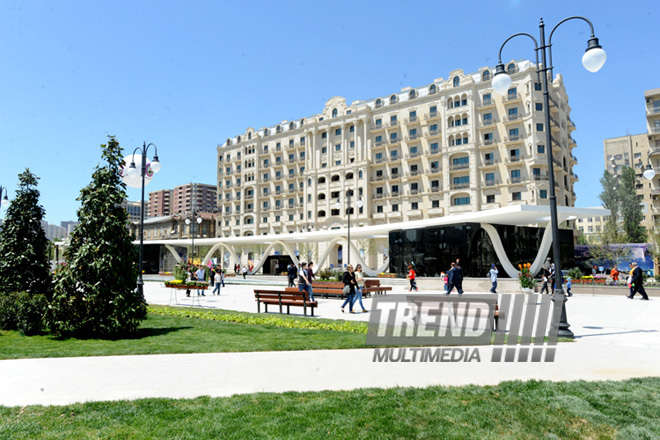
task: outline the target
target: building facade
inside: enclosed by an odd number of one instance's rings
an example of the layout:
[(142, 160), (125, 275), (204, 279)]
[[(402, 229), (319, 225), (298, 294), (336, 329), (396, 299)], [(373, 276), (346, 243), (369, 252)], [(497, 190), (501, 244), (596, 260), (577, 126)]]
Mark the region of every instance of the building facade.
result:
[(131, 222), (139, 222), (141, 215), (141, 201), (132, 201), (124, 200), (120, 206), (126, 210), (128, 214), (129, 220)]
[(171, 210), (170, 215), (182, 215), (193, 211), (200, 212), (211, 213), (215, 212), (217, 206), (216, 201), (216, 186), (199, 183), (191, 183), (175, 187), (172, 191), (171, 200)]
[(162, 190), (151, 192), (149, 194), (148, 208), (145, 216), (149, 218), (166, 216), (171, 214), (171, 203), (173, 190), (164, 189)]
[[(485, 67), (471, 74), (456, 70), (430, 84), (416, 88), (407, 87), (396, 93), (365, 101), (356, 101), (349, 105), (340, 96), (330, 99), (320, 114), (256, 130), (252, 128), (218, 146), (218, 237), (226, 237), (289, 233), (346, 227), (349, 218), (354, 227), (432, 218), (522, 204), (549, 205), (547, 151), (553, 147), (557, 202), (559, 206), (575, 206), (574, 184), (578, 179), (572, 168), (578, 162), (571, 151), (577, 146), (570, 133), (576, 128), (570, 118), (570, 107), (561, 76), (555, 78), (550, 87), (551, 127), (544, 127), (543, 97), (535, 65), (527, 61), (510, 62), (507, 67), (513, 82), (507, 96), (498, 96), (491, 88), (492, 68)], [(545, 129), (552, 129), (553, 145), (545, 145)]]
[[(620, 176), (622, 167), (626, 166), (634, 168), (636, 177), (636, 193), (642, 197), (641, 205), (644, 216), (643, 226), (652, 231), (654, 226), (660, 219), (660, 89), (645, 90), (647, 133), (604, 139), (605, 166), (616, 176)], [(650, 182), (643, 177), (643, 173), (649, 164), (658, 172)]]

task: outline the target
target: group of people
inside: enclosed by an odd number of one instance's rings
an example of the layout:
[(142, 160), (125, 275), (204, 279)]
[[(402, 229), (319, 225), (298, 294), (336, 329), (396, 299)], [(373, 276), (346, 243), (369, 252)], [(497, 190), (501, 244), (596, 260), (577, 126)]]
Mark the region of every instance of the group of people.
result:
[(362, 301), (362, 293), (365, 283), (361, 264), (356, 265), (355, 269), (349, 264), (346, 271), (344, 272), (342, 280), (344, 285), (343, 292), (346, 296), (346, 299), (340, 307), (342, 313), (344, 313), (346, 305), (349, 305), (349, 313), (355, 314), (354, 307), (355, 303), (358, 302), (363, 312), (368, 312)]
[(313, 262), (306, 263), (301, 261), (299, 269), (292, 264), (288, 265), (287, 271), (289, 282), (289, 287), (294, 287), (296, 276), (298, 279), (298, 288), (300, 292), (306, 292), (308, 301), (312, 302), (316, 301), (314, 299), (312, 282), (316, 279), (313, 266)]
[[(554, 293), (556, 282), (556, 278), (555, 265), (551, 262), (550, 258), (547, 258), (541, 270), (541, 277), (542, 287), (540, 293), (543, 294), (549, 294)], [(571, 297), (573, 295), (571, 291), (572, 285), (572, 281), (570, 277), (564, 278), (561, 272), (559, 274), (562, 285), (566, 284), (566, 292), (567, 296)]]
[(456, 262), (452, 262), (450, 268), (445, 274), (444, 270), (440, 275), (440, 276), (444, 285), (445, 294), (449, 295), (455, 288), (460, 296), (465, 292), (463, 291), (462, 284), (464, 276), (462, 268), (460, 265), (460, 259), (457, 259)]
[[(220, 295), (220, 288), (225, 286), (225, 276), (224, 271), (220, 268), (212, 267), (209, 279), (209, 286), (215, 287), (212, 292), (215, 295)], [(199, 266), (195, 271), (195, 267), (191, 267), (188, 276), (188, 281), (195, 280), (199, 282), (206, 282), (206, 271), (203, 266)], [(205, 296), (204, 289), (198, 288), (197, 293), (198, 296)], [(191, 293), (191, 289), (186, 289), (186, 296), (190, 297)]]

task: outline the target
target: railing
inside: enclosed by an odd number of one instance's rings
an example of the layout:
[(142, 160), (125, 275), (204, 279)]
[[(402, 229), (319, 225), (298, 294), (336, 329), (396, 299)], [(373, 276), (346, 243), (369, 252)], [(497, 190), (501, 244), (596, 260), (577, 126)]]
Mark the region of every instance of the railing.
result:
[(479, 107), (481, 107), (493, 105), (493, 103), (492, 99), (483, 99), (479, 105)]
[(440, 153), (440, 148), (432, 148), (426, 153), (429, 154), (436, 154)]
[(392, 197), (397, 197), (401, 194), (400, 193), (397, 189), (397, 191), (392, 191), (391, 194)]
[(522, 182), (522, 177), (511, 177), (510, 179), (510, 183), (513, 184), (517, 184)]
[(451, 171), (467, 169), (471, 166), (470, 165), (469, 163), (461, 163), (459, 164), (454, 164), (450, 165), (450, 169)]
[(379, 157), (375, 158), (374, 162), (376, 163), (380, 163), (384, 162), (384, 158), (382, 157)]
[(536, 181), (545, 181), (549, 180), (549, 174), (545, 173), (547, 174), (533, 174), (533, 179)]
[(392, 121), (385, 123), (386, 128), (387, 127), (395, 127), (399, 125), (399, 121), (397, 120), (393, 121)]
[(494, 124), (496, 120), (494, 119), (485, 119), (487, 120), (482, 120), (479, 125), (483, 127), (485, 127), (490, 126)]
[(488, 187), (493, 186), (495, 186), (499, 184), (499, 180), (495, 179), (488, 179), (484, 181), (484, 186)]
[(493, 159), (485, 159), (484, 162), (484, 166), (490, 166), (495, 164), (495, 160)]
[(487, 146), (492, 145), (496, 142), (495, 141), (494, 139), (483, 139), (482, 141), (482, 145)]
[(416, 195), (418, 194), (420, 190), (418, 189), (411, 189), (410, 191), (410, 195)]
[(469, 188), (470, 187), (470, 183), (469, 182), (466, 182), (462, 183), (452, 183), (449, 187), (453, 190)]
[(656, 114), (660, 113), (660, 107), (652, 107), (654, 108), (647, 109), (647, 113), (650, 114)]
[(441, 186), (431, 186), (431, 192), (433, 193), (442, 191), (441, 190)]
[(382, 123), (378, 124), (375, 124), (373, 128), (371, 129), (374, 130), (380, 130), (384, 129), (384, 127)]
[(428, 136), (436, 136), (440, 134), (440, 130), (436, 129), (429, 129), (428, 132)]
[(509, 94), (505, 97), (505, 101), (507, 102), (516, 100), (521, 98), (521, 96), (517, 93), (507, 93)]
[(391, 176), (392, 179), (398, 179), (400, 177), (400, 173), (396, 172), (398, 173), (392, 173)]
[(519, 155), (515, 155), (513, 156), (508, 156), (506, 159), (507, 162), (511, 163), (518, 162), (521, 160), (521, 156)]
[(407, 118), (405, 118), (405, 122), (407, 123), (416, 122), (418, 121), (418, 117), (416, 116), (411, 116)]
[(430, 173), (432, 173), (432, 174), (441, 172), (441, 168), (439, 167), (431, 167), (430, 169)]
[(517, 121), (521, 118), (519, 114), (510, 114), (503, 117), (503, 122), (512, 122)]
[(427, 114), (425, 114), (425, 118), (427, 119), (436, 118), (440, 116), (439, 112), (435, 111), (436, 112), (431, 112)]
[(419, 171), (417, 170), (411, 170), (410, 172), (410, 176), (417, 176), (419, 173)]
[(421, 155), (421, 152), (417, 151), (415, 152), (411, 152), (407, 155), (406, 156), (407, 159), (410, 159), (415, 158)]
[(372, 198), (376, 199), (380, 199), (385, 197), (385, 193), (374, 193), (372, 196)]
[(389, 139), (389, 143), (392, 144), (399, 143), (400, 141), (401, 140), (397, 137), (398, 138), (391, 138)]
[(384, 141), (380, 140), (374, 142), (374, 146), (378, 147), (384, 145), (385, 143)]
[(505, 141), (507, 142), (511, 142), (518, 141), (522, 138), (521, 137), (518, 133), (517, 135), (511, 135), (507, 137), (505, 137)]
[(372, 176), (370, 180), (373, 181), (381, 181), (385, 178), (384, 177), (383, 175), (375, 175), (377, 176)]

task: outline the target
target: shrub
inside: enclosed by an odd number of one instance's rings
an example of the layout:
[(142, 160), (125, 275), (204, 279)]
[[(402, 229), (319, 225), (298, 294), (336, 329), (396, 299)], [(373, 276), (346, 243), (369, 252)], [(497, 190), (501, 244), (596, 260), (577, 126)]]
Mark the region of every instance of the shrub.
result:
[(580, 279), (583, 275), (582, 271), (577, 267), (573, 267), (575, 268), (570, 269), (568, 273), (569, 277), (574, 280), (576, 279)]
[(343, 275), (343, 271), (335, 269), (325, 269), (316, 274), (320, 281), (342, 281)]
[(43, 328), (43, 319), (47, 309), (47, 301), (45, 295), (41, 294), (30, 294), (26, 292), (10, 293), (0, 295), (0, 328), (4, 330), (16, 330), (25, 335), (33, 335), (41, 333)]

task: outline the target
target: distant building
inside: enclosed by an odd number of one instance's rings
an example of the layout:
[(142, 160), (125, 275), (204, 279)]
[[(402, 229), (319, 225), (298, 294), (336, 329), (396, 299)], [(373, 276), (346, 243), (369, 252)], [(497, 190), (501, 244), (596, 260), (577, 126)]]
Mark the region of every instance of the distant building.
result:
[(45, 232), (47, 239), (51, 241), (53, 240), (66, 238), (67, 234), (67, 230), (60, 226), (54, 224), (50, 224), (46, 221), (42, 219), (41, 225)]
[(601, 235), (605, 230), (607, 222), (609, 218), (608, 214), (602, 216), (598, 216), (579, 218), (576, 221), (576, 227), (580, 235), (585, 237), (590, 244), (601, 243)]
[(149, 200), (147, 212), (144, 214), (148, 218), (161, 217), (170, 215), (172, 211), (171, 209), (171, 205), (173, 190), (169, 189), (162, 190), (156, 191), (149, 193)]
[(66, 229), (67, 235), (71, 234), (75, 228), (75, 227), (79, 225), (79, 221), (62, 221), (61, 223), (60, 221), (60, 226), (65, 229)]
[(216, 210), (217, 205), (216, 200), (217, 189), (215, 185), (211, 185), (199, 183), (191, 183), (184, 185), (175, 187), (172, 193), (172, 200), (171, 204), (172, 208), (170, 215), (178, 215), (185, 214), (194, 210), (199, 213), (205, 212), (212, 213)]
[(129, 221), (131, 222), (140, 221), (141, 213), (141, 202), (137, 201), (132, 201), (124, 200), (120, 206), (124, 208), (127, 212), (129, 216)]

